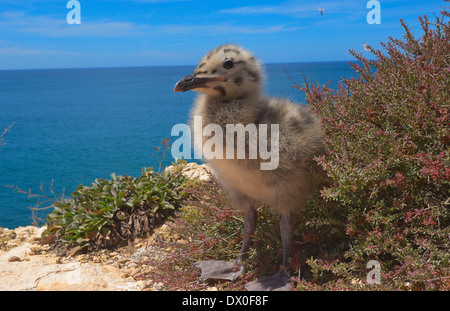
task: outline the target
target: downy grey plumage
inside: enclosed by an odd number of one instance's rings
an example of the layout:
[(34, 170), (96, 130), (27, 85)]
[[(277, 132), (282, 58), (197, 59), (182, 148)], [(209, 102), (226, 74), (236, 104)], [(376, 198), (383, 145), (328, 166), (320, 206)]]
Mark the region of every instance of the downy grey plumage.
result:
[[(259, 140), (252, 141), (249, 133), (245, 132), (245, 159), (238, 158), (234, 147), (234, 157), (227, 158), (225, 152), (227, 145), (236, 145), (239, 133), (223, 138), (223, 157), (209, 159), (208, 164), (212, 167), (221, 183), (228, 192), (233, 206), (242, 210), (245, 216), (243, 246), (236, 264), (240, 264), (247, 258), (250, 245), (250, 239), (256, 228), (257, 208), (260, 203), (268, 203), (273, 211), (281, 215), (280, 227), (283, 245), (283, 259), (280, 272), (275, 275), (249, 284), (247, 288), (251, 290), (284, 290), (289, 288), (289, 282), (284, 271), (288, 264), (296, 215), (302, 211), (311, 193), (319, 187), (321, 170), (313, 159), (325, 152), (322, 127), (316, 116), (305, 106), (293, 103), (286, 99), (268, 98), (262, 91), (264, 72), (260, 63), (250, 52), (236, 45), (228, 44), (218, 47), (204, 56), (192, 74), (180, 80), (175, 87), (175, 91), (195, 90), (202, 93), (195, 100), (192, 117), (202, 117), (202, 129), (211, 124), (218, 124), (226, 134), (227, 124), (241, 124), (245, 126), (254, 124), (257, 128), (264, 124), (268, 126), (267, 141), (267, 150), (278, 148), (277, 166), (273, 169), (263, 170), (261, 164), (268, 161), (258, 154), (256, 158), (250, 158), (252, 148), (258, 149)], [(203, 261), (197, 264), (203, 270), (202, 279), (234, 279), (241, 275), (244, 270), (243, 265), (238, 271), (234, 271), (237, 265), (229, 265), (224, 262)], [(194, 131), (194, 148), (203, 148), (210, 137)], [(271, 125), (278, 125), (278, 138), (273, 141)]]

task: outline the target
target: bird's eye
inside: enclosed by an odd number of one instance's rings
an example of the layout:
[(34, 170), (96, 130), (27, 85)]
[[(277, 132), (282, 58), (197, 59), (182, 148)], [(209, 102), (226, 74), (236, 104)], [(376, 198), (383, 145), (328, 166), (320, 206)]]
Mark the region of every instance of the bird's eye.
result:
[(227, 69), (231, 69), (234, 65), (233, 61), (231, 60), (226, 60), (223, 64), (223, 68)]

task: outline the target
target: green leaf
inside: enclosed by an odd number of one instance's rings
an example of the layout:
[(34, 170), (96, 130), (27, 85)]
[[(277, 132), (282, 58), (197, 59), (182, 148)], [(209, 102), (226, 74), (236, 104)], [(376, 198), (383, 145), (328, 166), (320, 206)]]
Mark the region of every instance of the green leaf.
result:
[(114, 185), (112, 188), (111, 186), (111, 193), (114, 198), (117, 198), (117, 189)]
[(105, 237), (109, 235), (111, 231), (111, 230), (105, 227), (102, 227), (100, 231), (103, 236)]

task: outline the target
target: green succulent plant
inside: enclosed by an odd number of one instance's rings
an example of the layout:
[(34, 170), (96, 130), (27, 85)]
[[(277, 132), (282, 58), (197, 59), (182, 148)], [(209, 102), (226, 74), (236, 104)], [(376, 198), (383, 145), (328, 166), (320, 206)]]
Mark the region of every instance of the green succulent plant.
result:
[(152, 168), (143, 168), (141, 176), (137, 178), (125, 175), (121, 176), (111, 173), (111, 180), (97, 179), (89, 186), (80, 185), (71, 195), (70, 199), (53, 202), (54, 211), (47, 215), (47, 230), (43, 233), (43, 237), (52, 235), (70, 246), (74, 245), (84, 247), (91, 244), (107, 246), (114, 245), (127, 238), (148, 232), (163, 219), (176, 209), (178, 202), (183, 198), (183, 192), (180, 186), (185, 178), (180, 174), (173, 174), (167, 171), (160, 173), (154, 172)]

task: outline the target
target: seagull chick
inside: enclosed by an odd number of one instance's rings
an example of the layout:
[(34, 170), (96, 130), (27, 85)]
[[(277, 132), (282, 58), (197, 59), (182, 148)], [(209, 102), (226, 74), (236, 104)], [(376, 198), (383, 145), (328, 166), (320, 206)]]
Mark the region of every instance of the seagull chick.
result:
[[(281, 215), (280, 226), (283, 256), (280, 271), (274, 275), (249, 283), (246, 289), (253, 290), (286, 290), (290, 288), (289, 278), (286, 273), (291, 249), (296, 216), (305, 209), (308, 198), (320, 185), (321, 169), (313, 158), (324, 154), (323, 131), (321, 125), (316, 117), (306, 106), (293, 103), (285, 99), (272, 99), (263, 94), (262, 89), (264, 74), (261, 64), (251, 53), (239, 46), (228, 44), (215, 48), (203, 57), (192, 74), (178, 81), (174, 89), (175, 93), (193, 90), (202, 93), (195, 100), (192, 117), (194, 124), (196, 119), (201, 116), (203, 130), (212, 125), (219, 126), (225, 133), (230, 125), (234, 125), (235, 132), (223, 138), (220, 142), (223, 146), (223, 155), (208, 160), (218, 179), (228, 193), (233, 206), (243, 211), (244, 215), (243, 241), (240, 254), (236, 262), (216, 261), (200, 261), (196, 265), (202, 269), (202, 280), (214, 280), (221, 279), (234, 280), (244, 273), (244, 261), (248, 258), (251, 238), (255, 231), (257, 219), (257, 208), (262, 203), (267, 203), (273, 211)], [(267, 159), (261, 153), (261, 147), (266, 144), (267, 150), (278, 150), (277, 166), (269, 169), (261, 169)], [(204, 149), (210, 137), (196, 131), (194, 126), (194, 144), (196, 148)], [(260, 129), (259, 139), (252, 139), (251, 131), (252, 125)], [(239, 156), (236, 151), (245, 138), (244, 156)], [(268, 135), (261, 135), (261, 128), (268, 129)], [(260, 151), (256, 156), (250, 156), (255, 149)], [(229, 146), (235, 147), (229, 152)]]

